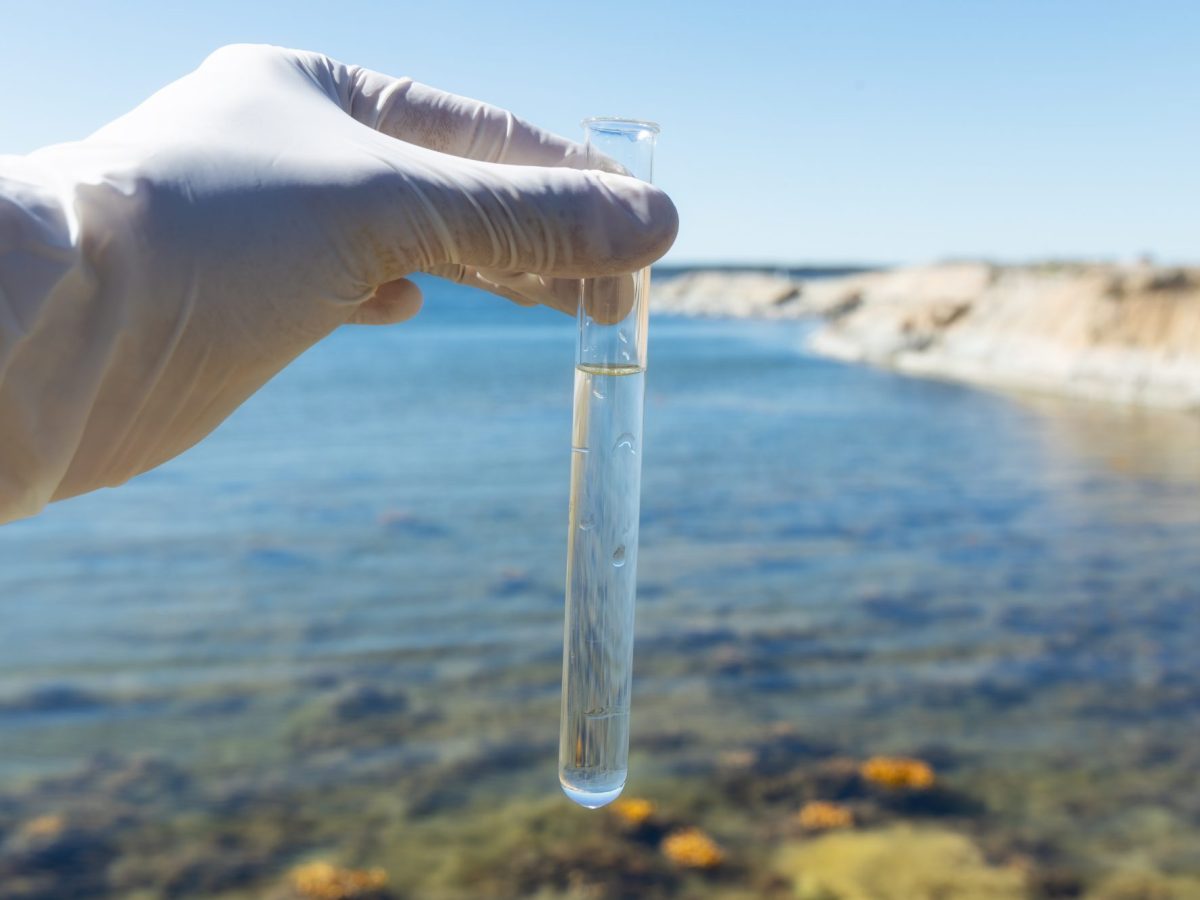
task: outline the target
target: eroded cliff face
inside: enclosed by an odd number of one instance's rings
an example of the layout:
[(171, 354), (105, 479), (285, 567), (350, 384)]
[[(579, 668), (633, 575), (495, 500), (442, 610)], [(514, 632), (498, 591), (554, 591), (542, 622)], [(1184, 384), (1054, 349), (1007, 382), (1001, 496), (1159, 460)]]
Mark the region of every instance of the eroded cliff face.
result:
[(911, 374), (1151, 406), (1200, 409), (1200, 270), (1090, 264), (1063, 264), (1004, 267), (978, 263), (948, 263), (805, 281), (765, 274), (696, 272), (655, 287), (655, 309), (674, 313), (766, 317), (822, 316), (826, 321), (810, 338), (811, 350), (832, 357), (890, 367)]
[(1135, 404), (1200, 409), (1200, 272), (1146, 267), (1076, 266), (990, 267), (973, 263), (905, 269), (859, 277), (857, 285), (843, 287), (842, 308), (811, 338), (811, 349), (827, 355), (888, 366), (905, 372)]
[(654, 282), (651, 297), (652, 309), (657, 312), (694, 316), (783, 317), (797, 314), (800, 310), (796, 302), (801, 294), (801, 283), (785, 275), (762, 272), (737, 272), (699, 270)]

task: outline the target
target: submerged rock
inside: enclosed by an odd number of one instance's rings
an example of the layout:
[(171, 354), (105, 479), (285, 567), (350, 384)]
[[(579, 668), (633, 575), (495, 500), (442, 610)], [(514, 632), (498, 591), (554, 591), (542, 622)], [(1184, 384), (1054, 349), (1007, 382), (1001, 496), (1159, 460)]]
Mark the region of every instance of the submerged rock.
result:
[(30, 821), (0, 844), (0, 895), (11, 900), (57, 897), (102, 895), (106, 887), (105, 870), (117, 855), (117, 849), (108, 832), (99, 829), (76, 826), (57, 814), (44, 814)]
[(370, 684), (349, 685), (334, 694), (327, 702), (327, 712), (331, 719), (339, 723), (355, 721), (363, 717), (406, 712), (409, 707), (409, 700), (405, 692), (395, 689), (386, 689)]
[(16, 696), (0, 699), (0, 713), (49, 713), (72, 712), (95, 709), (105, 705), (105, 698), (92, 692), (71, 684), (48, 684), (36, 687)]
[(948, 831), (898, 826), (870, 832), (839, 832), (784, 847), (776, 856), (776, 869), (791, 879), (796, 896), (805, 900), (940, 900), (953, 897), (957, 900), (1024, 900), (1028, 895), (1025, 873), (1015, 867), (989, 865), (980, 850), (966, 836)]
[(412, 712), (408, 694), (402, 690), (365, 683), (350, 683), (321, 695), (293, 716), (288, 731), (293, 746), (307, 750), (374, 747), (404, 739), (415, 728), (431, 720), (430, 712)]
[(1147, 871), (1130, 871), (1117, 873), (1106, 878), (1093, 890), (1086, 894), (1087, 900), (1200, 900), (1200, 878), (1188, 877), (1173, 877)]

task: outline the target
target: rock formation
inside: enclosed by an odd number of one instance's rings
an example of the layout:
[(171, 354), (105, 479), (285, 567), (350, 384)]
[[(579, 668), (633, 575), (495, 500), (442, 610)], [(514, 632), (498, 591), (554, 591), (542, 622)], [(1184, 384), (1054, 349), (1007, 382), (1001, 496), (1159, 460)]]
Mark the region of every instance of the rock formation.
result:
[(841, 359), (890, 367), (911, 374), (1134, 404), (1200, 410), (1200, 270), (1141, 265), (1051, 264), (1006, 267), (977, 263), (953, 263), (871, 272), (846, 277), (797, 281), (781, 276), (696, 272), (655, 287), (655, 308), (682, 314), (750, 316), (823, 316), (826, 322), (810, 337), (812, 351)]

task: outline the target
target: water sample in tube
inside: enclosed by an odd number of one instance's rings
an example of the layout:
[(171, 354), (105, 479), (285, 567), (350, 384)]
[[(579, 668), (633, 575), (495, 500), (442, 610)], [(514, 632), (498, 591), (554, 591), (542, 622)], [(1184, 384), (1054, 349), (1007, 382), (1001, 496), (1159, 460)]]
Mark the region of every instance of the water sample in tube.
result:
[[(641, 475), (643, 410), (650, 272), (648, 268), (632, 275), (583, 280), (578, 316), (579, 334), (575, 374), (559, 766), (559, 782), (570, 800), (589, 808), (602, 807), (619, 796), (627, 778)], [(584, 122), (589, 168), (621, 172), (650, 182), (658, 127), (651, 122), (595, 117)]]

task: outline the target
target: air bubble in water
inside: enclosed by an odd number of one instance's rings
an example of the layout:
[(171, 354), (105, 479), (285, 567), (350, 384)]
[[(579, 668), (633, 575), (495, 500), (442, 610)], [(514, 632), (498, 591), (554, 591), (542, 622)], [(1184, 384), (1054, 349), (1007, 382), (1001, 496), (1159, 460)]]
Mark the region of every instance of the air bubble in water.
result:
[(636, 439), (632, 433), (626, 432), (620, 435), (613, 447), (614, 451), (627, 451), (628, 453), (636, 455)]

